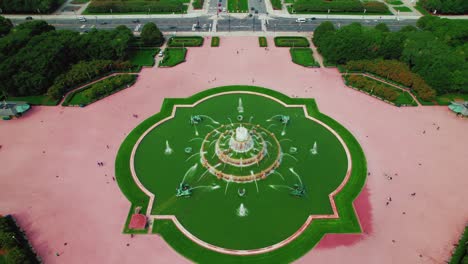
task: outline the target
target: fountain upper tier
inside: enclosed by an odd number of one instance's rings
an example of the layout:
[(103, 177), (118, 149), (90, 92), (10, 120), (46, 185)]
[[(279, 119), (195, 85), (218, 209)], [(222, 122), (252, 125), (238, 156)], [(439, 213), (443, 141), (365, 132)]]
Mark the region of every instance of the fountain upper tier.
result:
[(241, 125), (241, 126), (237, 127), (234, 134), (231, 138), (229, 142), (229, 145), (232, 150), (238, 153), (244, 153), (250, 151), (254, 146), (254, 141), (249, 132), (247, 128), (246, 128)]

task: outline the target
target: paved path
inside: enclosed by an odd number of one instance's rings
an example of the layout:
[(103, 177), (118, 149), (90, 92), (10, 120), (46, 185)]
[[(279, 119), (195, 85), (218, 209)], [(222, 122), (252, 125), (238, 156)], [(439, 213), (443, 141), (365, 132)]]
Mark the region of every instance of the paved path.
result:
[(310, 46), (313, 52), (313, 56), (315, 60), (315, 61), (319, 63), (320, 67), (325, 67), (323, 63), (323, 58), (319, 52), (318, 51), (315, 45), (312, 40), (313, 36), (312, 34), (312, 36), (309, 41), (310, 41)]

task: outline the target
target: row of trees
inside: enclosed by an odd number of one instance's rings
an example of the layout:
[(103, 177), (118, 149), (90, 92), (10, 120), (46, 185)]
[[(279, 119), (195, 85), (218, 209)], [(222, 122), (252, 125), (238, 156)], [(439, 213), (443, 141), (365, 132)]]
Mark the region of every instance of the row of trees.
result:
[(299, 13), (316, 12), (328, 12), (329, 9), (332, 12), (351, 12), (360, 13), (364, 12), (364, 8), (368, 13), (385, 13), (389, 12), (388, 7), (383, 2), (373, 1), (359, 1), (355, 0), (337, 1), (311, 0), (297, 0), (293, 5), (294, 10)]
[(468, 27), (467, 23), (434, 17), (423, 17), (418, 22), (419, 29), (408, 25), (397, 32), (390, 32), (386, 26), (381, 24), (373, 28), (365, 27), (358, 23), (354, 23), (336, 30), (331, 22), (324, 22), (315, 30), (313, 40), (328, 64), (345, 64), (350, 61), (363, 59), (370, 60), (376, 59), (397, 60), (404, 62), (414, 72), (418, 74), (432, 87), (440, 94), (455, 92), (468, 93), (468, 65), (467, 61), (468, 55), (468, 44), (467, 37)]
[(58, 31), (43, 21), (32, 21), (21, 24), (0, 40), (0, 80), (0, 90), (6, 91), (9, 96), (24, 96), (45, 94), (49, 87), (53, 85), (56, 78), (70, 69), (75, 64), (84, 60), (126, 60), (128, 46), (133, 37), (131, 30), (124, 26), (120, 26), (110, 31), (100, 31), (94, 30), (87, 34), (81, 35), (77, 32), (62, 30)]
[(184, 6), (182, 1), (176, 0), (166, 0), (150, 1), (138, 0), (126, 1), (104, 0), (93, 0), (86, 10), (92, 13), (111, 13), (110, 9), (114, 13), (141, 12), (147, 13), (148, 11), (152, 12), (169, 13), (175, 12), (179, 13), (184, 11)]
[(53, 11), (57, 8), (64, 3), (64, 0), (0, 0), (0, 7), (4, 13), (49, 13)]
[(419, 0), (418, 5), (419, 3), (422, 7), (431, 12), (437, 11), (438, 14), (467, 14), (468, 12), (468, 1), (464, 0)]
[(367, 93), (376, 95), (378, 97), (386, 100), (394, 103), (399, 96), (399, 93), (393, 89), (388, 87), (385, 85), (374, 80), (365, 77), (360, 75), (351, 75), (347, 77), (347, 81), (350, 86), (354, 87), (367, 92)]

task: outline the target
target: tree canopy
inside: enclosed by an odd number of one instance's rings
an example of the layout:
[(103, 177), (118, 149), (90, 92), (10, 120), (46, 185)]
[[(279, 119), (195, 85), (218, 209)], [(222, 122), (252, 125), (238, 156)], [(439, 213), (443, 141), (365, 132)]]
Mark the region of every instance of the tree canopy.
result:
[(13, 26), (13, 25), (10, 19), (8, 19), (2, 16), (0, 16), (0, 37), (1, 37), (9, 33)]
[(147, 45), (152, 45), (161, 46), (164, 41), (164, 37), (163, 35), (157, 26), (152, 22), (148, 23), (146, 23), (143, 27), (141, 34), (141, 38), (144, 44)]

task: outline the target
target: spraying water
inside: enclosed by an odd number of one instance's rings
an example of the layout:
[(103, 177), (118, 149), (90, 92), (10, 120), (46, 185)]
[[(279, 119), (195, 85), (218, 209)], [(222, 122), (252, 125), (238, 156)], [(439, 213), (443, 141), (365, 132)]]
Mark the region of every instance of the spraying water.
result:
[(244, 217), (248, 215), (248, 210), (243, 204), (242, 202), (237, 210), (237, 215), (241, 217)]
[(279, 140), (280, 142), (285, 141), (291, 141), (292, 143), (292, 140), (288, 138), (284, 138), (284, 139)]
[(204, 154), (208, 153), (206, 151), (204, 152), (198, 152), (193, 154), (188, 158), (184, 161), (186, 162), (190, 160), (190, 159), (198, 155)]
[(198, 188), (208, 188), (210, 190), (215, 190), (219, 188), (221, 186), (217, 185), (205, 186), (207, 185), (203, 186), (197, 186), (192, 188), (192, 190), (194, 190)]
[[(254, 177), (254, 180), (256, 187), (257, 192), (258, 194), (259, 190), (256, 177)], [(254, 173), (254, 172), (251, 170), (250, 172), (253, 177)]]
[(197, 140), (203, 140), (203, 138), (198, 137), (194, 137), (196, 138), (192, 138), (192, 139), (188, 141), (191, 142)]
[[(206, 170), (200, 177), (197, 182), (199, 182), (209, 171), (210, 170)], [(223, 164), (219, 163), (217, 164), (212, 168), (216, 168), (220, 166), (221, 165)]]
[(295, 161), (299, 161), (298, 160), (297, 158), (293, 156), (288, 153), (281, 153), (282, 156), (287, 156), (295, 160)]
[(297, 177), (300, 183), (301, 187), (303, 186), (303, 185), (300, 175), (299, 175), (295, 172), (293, 168), (289, 168), (289, 169), (291, 172), (292, 173)]
[(182, 185), (185, 181), (186, 177), (191, 176), (195, 173), (198, 165), (198, 163), (195, 163), (193, 166), (188, 169), (183, 178), (181, 182)]
[(249, 123), (251, 123), (253, 118), (253, 116), (250, 116), (249, 121)]
[(311, 154), (314, 155), (318, 154), (317, 146), (317, 142), (315, 141), (312, 149), (310, 149)]
[(285, 180), (282, 174), (279, 172), (275, 170), (272, 170), (274, 171), (270, 174), (275, 174), (275, 173), (279, 175), (282, 179), (284, 182)]
[(231, 119), (231, 118), (228, 117), (227, 119), (229, 120), (231, 126), (234, 127), (234, 125)]
[(199, 133), (196, 125), (194, 125), (195, 133), (196, 136), (199, 136)]
[(281, 188), (288, 188), (286, 189), (295, 190), (291, 187), (286, 185), (269, 185), (269, 187), (273, 188), (271, 189), (279, 190)]
[(209, 119), (210, 119), (211, 122), (218, 125), (219, 124), (221, 124), (209, 116), (205, 115), (200, 115), (200, 117), (205, 117)]
[(166, 145), (165, 154), (168, 155), (172, 154), (173, 152), (173, 151), (169, 144), (168, 140), (166, 140)]
[(243, 113), (244, 112), (243, 103), (242, 105), (242, 100), (243, 99), (239, 98), (238, 105), (237, 109), (239, 113)]
[(277, 117), (281, 117), (284, 115), (281, 115), (277, 114), (279, 115), (275, 115), (265, 121), (269, 122), (274, 121), (272, 120)]
[(276, 126), (278, 125), (275, 124), (270, 124), (267, 128), (269, 131), (271, 127)]

